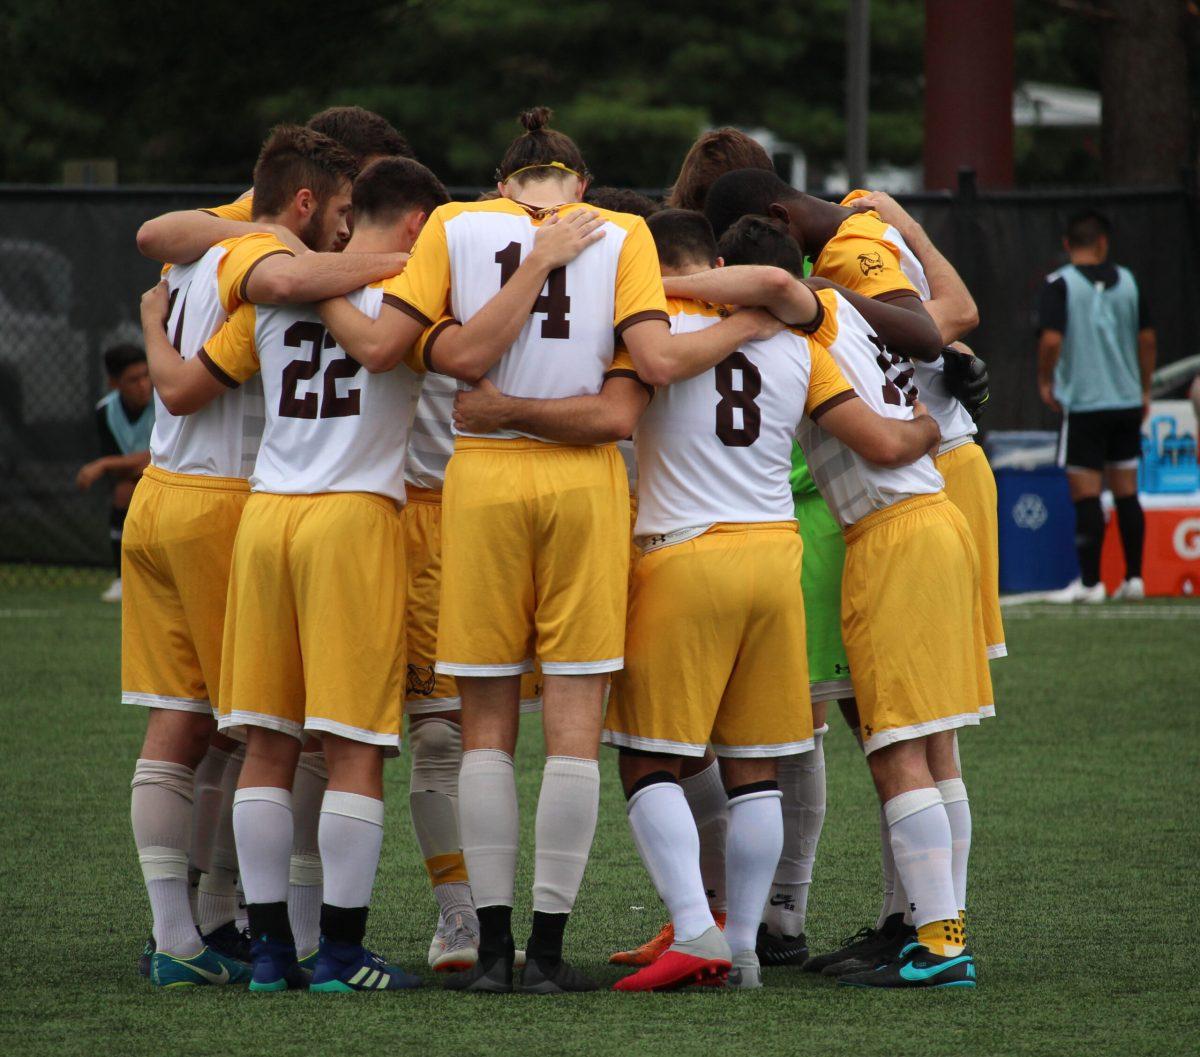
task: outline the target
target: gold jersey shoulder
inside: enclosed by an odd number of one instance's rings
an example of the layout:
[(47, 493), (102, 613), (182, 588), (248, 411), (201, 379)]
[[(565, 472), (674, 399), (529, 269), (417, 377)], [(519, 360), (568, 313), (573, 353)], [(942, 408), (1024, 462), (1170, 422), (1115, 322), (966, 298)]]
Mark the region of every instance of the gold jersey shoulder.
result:
[(580, 209), (588, 209), (597, 213), (603, 218), (628, 231), (642, 218), (632, 214), (621, 213), (605, 209), (582, 202), (573, 202), (542, 210), (524, 206), (510, 199), (502, 197), (483, 201), (471, 202), (452, 202), (439, 207), (437, 211), (446, 223), (464, 213), (503, 214), (527, 217), (537, 225), (554, 213), (563, 216)]

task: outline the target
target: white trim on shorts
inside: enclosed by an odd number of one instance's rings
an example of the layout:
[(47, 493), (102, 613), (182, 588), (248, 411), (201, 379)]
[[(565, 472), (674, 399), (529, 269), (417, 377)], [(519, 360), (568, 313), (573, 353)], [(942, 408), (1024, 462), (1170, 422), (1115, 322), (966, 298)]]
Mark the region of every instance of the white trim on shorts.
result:
[(1136, 469), (1140, 463), (1140, 458), (1133, 459), (1116, 461), (1117, 462), (1107, 462), (1104, 464), (1105, 468), (1124, 469)]
[(332, 720), (317, 717), (312, 719), (306, 718), (303, 729), (306, 734), (312, 732), (332, 734), (350, 740), (394, 750), (398, 755), (401, 744), (400, 734), (383, 734)]
[(995, 704), (982, 706), (979, 710), (979, 715), (983, 718), (995, 718)]
[(661, 739), (653, 739), (606, 729), (601, 734), (601, 743), (620, 748), (628, 748), (663, 755), (694, 757), (704, 757), (707, 744), (696, 745)]
[(624, 668), (624, 656), (589, 662), (556, 662), (542, 661), (541, 668), (544, 675), (579, 675), (602, 674), (618, 671)]
[(123, 691), (121, 699), (123, 704), (131, 704), (166, 710), (213, 714), (213, 709), (209, 699), (196, 699), (139, 692)]
[[(279, 717), (240, 710), (221, 715), (218, 721), (218, 729), (223, 733), (227, 733), (230, 728), (243, 728), (249, 726), (261, 727), (290, 735), (299, 741), (304, 742), (304, 735), (302, 725)], [(246, 740), (244, 734), (237, 740)]]
[(1062, 413), (1063, 416), (1060, 428), (1059, 439), (1055, 462), (1058, 467), (1066, 469), (1070, 469), (1066, 464), (1068, 422), (1069, 416), (1065, 409)]
[(1003, 658), (1008, 656), (1007, 646), (1005, 642), (1001, 642), (994, 644), (989, 644), (986, 649), (988, 659), (991, 660)]
[(851, 680), (835, 679), (809, 683), (811, 703), (817, 703), (826, 702), (832, 700), (839, 700), (844, 697), (854, 697), (854, 690)]
[(905, 726), (878, 731), (863, 743), (864, 753), (868, 755), (873, 752), (901, 741), (925, 737), (932, 734), (971, 725), (978, 725), (984, 709), (991, 706), (984, 706), (976, 711)]
[(742, 746), (728, 746), (712, 743), (713, 752), (719, 757), (726, 758), (780, 758), (812, 751), (815, 746), (815, 739), (811, 737), (802, 741), (782, 744)]
[(439, 661), (435, 661), (435, 672), (439, 674), (472, 677), (499, 677), (525, 674), (534, 670), (532, 658), (523, 661), (509, 664), (463, 664)]

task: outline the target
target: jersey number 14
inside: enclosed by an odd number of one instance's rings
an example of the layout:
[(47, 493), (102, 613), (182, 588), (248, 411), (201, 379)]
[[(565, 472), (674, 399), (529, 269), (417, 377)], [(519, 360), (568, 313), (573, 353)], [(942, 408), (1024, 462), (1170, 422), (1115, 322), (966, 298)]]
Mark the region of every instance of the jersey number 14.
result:
[[(541, 338), (566, 339), (570, 337), (570, 322), (568, 317), (571, 306), (571, 299), (566, 290), (566, 266), (560, 266), (549, 273), (545, 290), (535, 301), (530, 314), (545, 314), (547, 318), (541, 323)], [(514, 241), (496, 253), (494, 259), (501, 269), (500, 286), (504, 286), (518, 270), (521, 259), (521, 244)]]

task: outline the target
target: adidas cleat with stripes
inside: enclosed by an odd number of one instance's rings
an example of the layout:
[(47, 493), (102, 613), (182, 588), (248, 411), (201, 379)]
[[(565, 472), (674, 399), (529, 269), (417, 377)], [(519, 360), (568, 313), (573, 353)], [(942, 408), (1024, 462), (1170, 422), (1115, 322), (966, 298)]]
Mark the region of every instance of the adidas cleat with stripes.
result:
[(958, 955), (942, 956), (931, 953), (924, 945), (910, 942), (901, 952), (899, 958), (871, 971), (843, 975), (838, 978), (839, 984), (864, 988), (902, 989), (907, 988), (974, 988), (976, 984), (976, 969), (973, 957), (967, 949)]
[(175, 987), (238, 984), (246, 983), (251, 977), (250, 968), (245, 964), (226, 957), (206, 947), (198, 954), (190, 958), (179, 958), (157, 950), (151, 955), (150, 980), (155, 986), (171, 988)]
[(338, 993), (411, 990), (422, 986), (419, 978), (386, 961), (361, 945), (332, 942), (322, 938), (309, 990), (322, 993)]

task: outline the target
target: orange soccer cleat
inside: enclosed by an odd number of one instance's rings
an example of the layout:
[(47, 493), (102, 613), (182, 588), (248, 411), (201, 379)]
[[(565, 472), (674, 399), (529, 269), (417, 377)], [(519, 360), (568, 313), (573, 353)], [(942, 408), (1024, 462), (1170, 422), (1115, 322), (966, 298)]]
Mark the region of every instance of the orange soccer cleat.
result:
[[(639, 968), (654, 964), (671, 946), (674, 941), (674, 930), (672, 924), (668, 921), (654, 937), (632, 950), (615, 952), (609, 957), (610, 964)], [(723, 912), (714, 914), (717, 927), (723, 930), (727, 915)]]
[(687, 985), (722, 986), (731, 969), (731, 958), (728, 946), (720, 930), (714, 927), (696, 939), (680, 943), (674, 943), (651, 964), (616, 982), (614, 991), (641, 992), (673, 990)]

